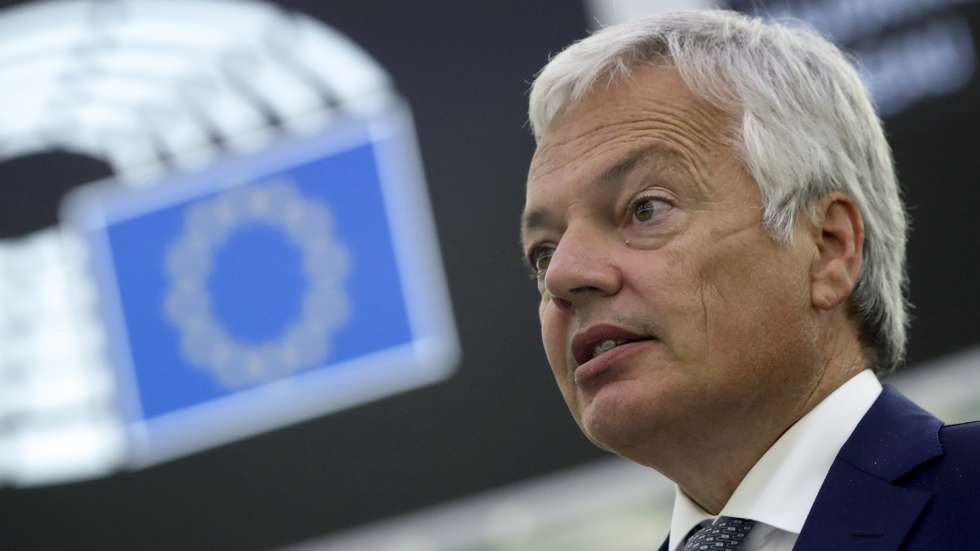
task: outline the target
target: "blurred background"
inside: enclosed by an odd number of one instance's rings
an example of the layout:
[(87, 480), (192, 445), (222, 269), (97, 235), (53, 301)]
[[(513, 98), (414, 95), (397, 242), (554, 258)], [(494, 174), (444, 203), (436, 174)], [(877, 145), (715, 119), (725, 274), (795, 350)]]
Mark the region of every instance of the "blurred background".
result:
[[(888, 380), (949, 422), (980, 417), (980, 218), (980, 157), (974, 149), (980, 118), (980, 83), (976, 74), (980, 3), (972, 0), (762, 0), (404, 2), (299, 0), (276, 2), (1, 2), (0, 20), (0, 394), (0, 546), (4, 549), (263, 549), (459, 551), (535, 549), (654, 550), (666, 533), (673, 489), (658, 475), (600, 452), (579, 435), (554, 385), (539, 343), (535, 288), (521, 266), (517, 225), (533, 143), (526, 121), (527, 89), (535, 73), (555, 52), (599, 26), (671, 8), (721, 6), (769, 17), (799, 17), (849, 49), (861, 67), (883, 115), (913, 223), (908, 253), (913, 313), (907, 368)], [(59, 215), (67, 194), (99, 179), (132, 195), (157, 192), (172, 174), (206, 170), (230, 156), (255, 155), (300, 137), (329, 133), (337, 120), (370, 112), (376, 98), (402, 98), (411, 110), (454, 321), (447, 334), (458, 341), (461, 356), (445, 355), (448, 370), (423, 382), (340, 402), (231, 442), (229, 437), (151, 466), (137, 467), (127, 460), (126, 418), (116, 407), (122, 387), (106, 351), (115, 336), (97, 312), (100, 296), (85, 248), (64, 235), (70, 224)], [(426, 214), (423, 200), (404, 205)]]

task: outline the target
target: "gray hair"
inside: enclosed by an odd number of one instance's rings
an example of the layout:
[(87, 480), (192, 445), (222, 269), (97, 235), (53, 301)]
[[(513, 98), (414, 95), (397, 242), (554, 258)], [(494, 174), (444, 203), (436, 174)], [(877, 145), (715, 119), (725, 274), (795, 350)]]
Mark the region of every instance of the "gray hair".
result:
[(643, 64), (668, 64), (676, 68), (684, 82), (697, 95), (731, 115), (736, 122), (732, 146), (761, 191), (763, 206), (763, 225), (775, 240), (789, 243), (798, 211), (814, 217), (813, 203), (832, 191), (850, 194), (860, 211), (865, 225), (864, 262), (849, 304), (851, 314), (860, 320), (862, 342), (872, 352), (874, 369), (882, 374), (903, 363), (906, 340), (905, 262), (906, 218), (896, 181), (892, 155), (879, 119), (857, 71), (838, 48), (812, 30), (743, 16), (734, 12), (711, 10), (672, 12), (603, 29), (574, 44), (550, 60), (535, 79), (530, 94), (529, 118), (536, 141), (560, 111), (584, 97), (599, 80), (607, 84), (629, 77), (633, 69)]

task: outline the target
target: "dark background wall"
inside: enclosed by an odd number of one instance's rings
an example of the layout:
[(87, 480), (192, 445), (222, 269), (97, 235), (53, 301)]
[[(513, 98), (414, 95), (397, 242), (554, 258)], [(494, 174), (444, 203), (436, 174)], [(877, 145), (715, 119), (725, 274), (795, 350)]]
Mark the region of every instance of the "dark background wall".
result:
[[(516, 0), (487, 2), (280, 1), (283, 6), (315, 16), (352, 38), (386, 67), (413, 108), (463, 350), (459, 372), (447, 382), (270, 433), (138, 472), (125, 472), (95, 481), (29, 489), (0, 489), (0, 547), (14, 549), (264, 549), (306, 539), (595, 459), (602, 455), (577, 432), (551, 380), (538, 339), (535, 290), (520, 264), (516, 229), (523, 198), (523, 180), (534, 147), (526, 123), (526, 92), (531, 78), (550, 55), (588, 31), (589, 17), (576, 1), (521, 2)], [(978, 88), (973, 85), (956, 95), (920, 103), (889, 120), (887, 126), (914, 221), (910, 253), (915, 320), (909, 351), (912, 365), (978, 343), (980, 258), (977, 251), (978, 163), (974, 134), (980, 120)], [(974, 7), (962, 8), (973, 26), (980, 20)], [(0, 213), (11, 207), (0, 186)], [(49, 207), (37, 204), (38, 217)]]

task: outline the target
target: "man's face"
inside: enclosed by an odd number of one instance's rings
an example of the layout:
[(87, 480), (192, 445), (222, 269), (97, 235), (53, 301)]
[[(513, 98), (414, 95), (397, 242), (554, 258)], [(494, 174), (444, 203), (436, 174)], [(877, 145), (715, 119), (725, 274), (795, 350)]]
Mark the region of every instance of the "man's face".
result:
[(809, 268), (815, 252), (814, 241), (798, 228), (792, 245), (778, 244), (764, 231), (759, 190), (738, 161), (730, 145), (732, 119), (693, 95), (671, 67), (648, 67), (637, 71), (631, 79), (595, 91), (554, 120), (542, 137), (531, 164), (522, 229), (523, 249), (538, 272), (542, 337), (548, 361), (568, 407), (587, 436), (600, 445), (642, 462), (661, 445), (739, 422), (742, 430), (764, 429), (767, 414), (791, 407), (805, 389), (816, 341), (810, 297)]

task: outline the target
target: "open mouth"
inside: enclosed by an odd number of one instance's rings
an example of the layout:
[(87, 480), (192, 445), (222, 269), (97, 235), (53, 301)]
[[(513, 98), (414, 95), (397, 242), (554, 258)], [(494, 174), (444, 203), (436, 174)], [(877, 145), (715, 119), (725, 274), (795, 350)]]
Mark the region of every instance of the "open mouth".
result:
[(577, 365), (581, 365), (614, 349), (619, 346), (633, 342), (648, 340), (655, 340), (655, 338), (647, 335), (641, 335), (616, 326), (608, 325), (596, 325), (576, 334), (573, 339), (571, 349)]
[(592, 355), (593, 358), (611, 350), (616, 347), (629, 342), (634, 342), (636, 341), (624, 340), (615, 340), (607, 339), (596, 345), (594, 348)]

